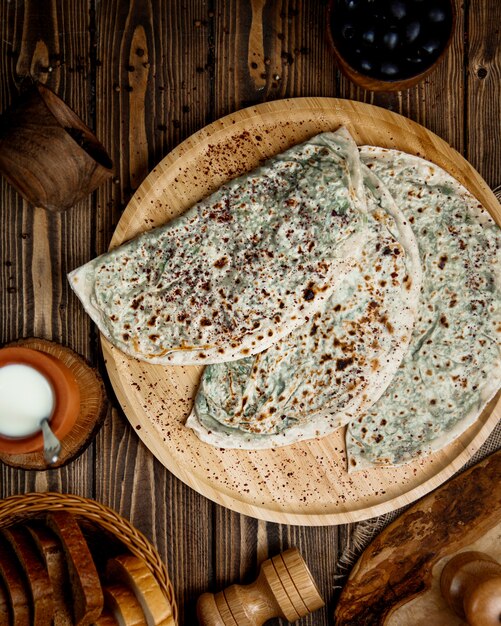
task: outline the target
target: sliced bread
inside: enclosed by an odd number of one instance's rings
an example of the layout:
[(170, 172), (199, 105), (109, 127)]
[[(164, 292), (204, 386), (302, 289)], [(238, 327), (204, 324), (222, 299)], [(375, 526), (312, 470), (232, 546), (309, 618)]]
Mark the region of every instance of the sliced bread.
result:
[(22, 568), (30, 589), (32, 604), (32, 626), (46, 626), (51, 623), (54, 616), (54, 598), (48, 572), (28, 531), (22, 526), (12, 526), (8, 528), (4, 528), (2, 532), (14, 551)]
[(54, 610), (53, 590), (46, 567), (28, 531), (23, 526), (15, 526), (3, 529), (3, 534), (13, 549), (22, 567), (31, 592), (32, 608), (32, 626), (46, 626), (52, 622)]
[(142, 608), (135, 596), (129, 588), (125, 586), (117, 584), (103, 587), (105, 606), (106, 609), (111, 612), (120, 626), (145, 626), (146, 622)]
[(8, 594), (2, 579), (0, 576), (0, 626), (10, 626), (10, 603)]
[(141, 606), (145, 617), (147, 626), (171, 626), (175, 624), (172, 614), (172, 608), (156, 579), (143, 559), (131, 554), (124, 554), (108, 560), (106, 568), (106, 578), (109, 583), (120, 583), (131, 589)]
[(70, 598), (71, 594), (68, 569), (64, 552), (61, 541), (48, 527), (41, 523), (32, 521), (27, 528), (45, 564), (52, 585), (54, 598), (54, 609), (53, 626), (72, 626), (73, 622)]
[(75, 626), (87, 626), (95, 622), (101, 614), (103, 607), (103, 595), (100, 580), (90, 551), (76, 519), (71, 514), (64, 512), (57, 512), (47, 515), (47, 524), (59, 538), (62, 544), (67, 563), (70, 583)]
[(10, 545), (4, 537), (0, 535), (0, 577), (3, 581), (7, 592), (11, 619), (10, 624), (13, 626), (30, 626), (30, 616), (31, 594), (20, 563)]
[(104, 609), (100, 617), (96, 621), (93, 626), (118, 626), (119, 624), (113, 615), (108, 609)]

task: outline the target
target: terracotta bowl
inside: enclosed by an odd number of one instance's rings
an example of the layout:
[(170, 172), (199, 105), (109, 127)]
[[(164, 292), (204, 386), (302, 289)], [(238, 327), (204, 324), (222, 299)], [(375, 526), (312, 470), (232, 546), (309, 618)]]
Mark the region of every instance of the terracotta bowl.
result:
[[(7, 347), (0, 350), (0, 367), (12, 364), (21, 364), (31, 366), (43, 375), (51, 384), (55, 397), (55, 407), (50, 420), (50, 426), (57, 437), (61, 440), (68, 434), (76, 422), (80, 409), (80, 392), (78, 384), (70, 369), (59, 360), (46, 353), (24, 347)], [(20, 454), (37, 451), (43, 449), (43, 436), (41, 430), (32, 435), (17, 438), (0, 435), (0, 452), (10, 454)]]
[(339, 43), (332, 31), (332, 23), (340, 0), (330, 0), (327, 11), (326, 27), (327, 29), (327, 37), (333, 52), (335, 59), (340, 70), (346, 77), (359, 86), (367, 90), (376, 91), (398, 91), (410, 88), (422, 80), (434, 70), (444, 57), (451, 43), (455, 28), (456, 20), (456, 12), (453, 0), (448, 1), (451, 13), (451, 22), (449, 34), (447, 39), (441, 42), (441, 51), (433, 63), (420, 72), (401, 78), (393, 80), (385, 80), (367, 75), (354, 67), (341, 52)]

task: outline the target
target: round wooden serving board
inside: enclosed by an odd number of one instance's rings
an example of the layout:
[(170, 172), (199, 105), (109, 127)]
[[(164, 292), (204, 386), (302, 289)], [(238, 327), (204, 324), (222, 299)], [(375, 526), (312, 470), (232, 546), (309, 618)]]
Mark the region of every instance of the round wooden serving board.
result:
[[(110, 378), (127, 417), (147, 447), (167, 468), (188, 485), (217, 503), (253, 517), (281, 523), (309, 525), (324, 525), (352, 522), (378, 515), (403, 506), (429, 492), (447, 479), (465, 463), (485, 440), (501, 415), (501, 403), (492, 402), (473, 426), (458, 439), (438, 453), (401, 467), (347, 473), (343, 429), (323, 438), (270, 450), (244, 451), (214, 448), (200, 441), (183, 423), (190, 412), (202, 368), (151, 365), (128, 357), (103, 339), (103, 349)], [(371, 105), (344, 100), (325, 98), (302, 98), (265, 103), (233, 113), (200, 130), (177, 147), (158, 164), (141, 185), (121, 218), (111, 242), (113, 247), (180, 214), (228, 180), (255, 167), (264, 160), (320, 132), (346, 125), (359, 145), (368, 144), (399, 149), (425, 158), (443, 167), (468, 188), (500, 223), (501, 206), (478, 173), (448, 144), (421, 126), (401, 116)]]

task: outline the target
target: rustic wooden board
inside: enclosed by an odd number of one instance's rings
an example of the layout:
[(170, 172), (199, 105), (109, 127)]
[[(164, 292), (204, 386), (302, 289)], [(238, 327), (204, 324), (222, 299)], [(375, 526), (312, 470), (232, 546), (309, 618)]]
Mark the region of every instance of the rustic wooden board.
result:
[(458, 552), (477, 549), (498, 560), (501, 555), (500, 533), (501, 491), (501, 450), (438, 489), (413, 506), (386, 528), (366, 549), (353, 569), (340, 597), (335, 614), (335, 626), (424, 626), (428, 624), (435, 626), (461, 626), (466, 623), (457, 617), (447, 606), (440, 592), (439, 582), (442, 570), (448, 560)]
[[(384, 622), (384, 626), (430, 626), (468, 626), (467, 622), (459, 617), (448, 605), (440, 589), (440, 579), (444, 568), (453, 555), (446, 555), (433, 566), (429, 583), (429, 589), (394, 609)], [(501, 521), (479, 538), (471, 543), (462, 546), (460, 552), (466, 552), (473, 551), (483, 553), (501, 563)]]
[[(324, 438), (272, 450), (246, 451), (215, 449), (203, 443), (183, 425), (191, 407), (201, 371), (201, 367), (167, 367), (151, 365), (127, 357), (103, 340), (106, 362), (112, 383), (127, 416), (143, 441), (164, 465), (183, 481), (211, 499), (236, 511), (267, 520), (307, 525), (335, 524), (363, 519), (400, 507), (423, 495), (441, 483), (460, 467), (482, 443), (496, 423), (501, 409), (487, 411), (462, 437), (439, 453), (399, 468), (378, 469), (347, 474), (342, 430)], [(259, 161), (315, 134), (345, 124), (358, 142), (397, 148), (424, 156), (445, 168), (468, 187), (499, 220), (501, 213), (498, 203), (482, 179), (464, 159), (439, 138), (420, 126), (400, 116), (373, 106), (344, 100), (307, 98), (263, 104), (232, 114), (206, 127), (181, 144), (156, 167), (139, 188), (118, 224), (111, 245), (116, 245), (179, 214), (230, 178), (257, 165)]]

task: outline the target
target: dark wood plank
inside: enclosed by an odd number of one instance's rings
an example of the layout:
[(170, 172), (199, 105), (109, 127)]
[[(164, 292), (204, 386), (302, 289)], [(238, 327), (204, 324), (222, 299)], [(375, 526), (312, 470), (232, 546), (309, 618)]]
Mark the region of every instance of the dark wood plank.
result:
[(96, 17), (97, 23), (96, 126), (97, 134), (109, 150), (115, 165), (115, 182), (98, 189), (98, 226), (97, 253), (102, 252), (108, 247), (109, 239), (125, 205), (146, 175), (160, 159), (185, 138), (210, 121), (211, 101), (211, 81), (206, 68), (209, 45), (208, 15), (205, 3), (193, 0), (187, 3), (135, 2), (128, 4), (121, 2), (98, 3)]
[(326, 2), (255, 0), (247, 2), (227, 2), (217, 0), (214, 9), (214, 93), (215, 99), (214, 114), (216, 118), (243, 107), (264, 101), (282, 98), (311, 95), (337, 96), (335, 68), (331, 52), (327, 44), (325, 25)]
[[(235, 583), (246, 584), (254, 580), (259, 562), (268, 558), (269, 547), (265, 529), (265, 523), (249, 517), (238, 514), (218, 506), (215, 510), (215, 535), (213, 543), (213, 573), (208, 590), (214, 592), (219, 591), (229, 585)], [(228, 559), (229, 553), (239, 554), (239, 559)]]
[(468, 47), (467, 52), (467, 111), (465, 128), (466, 140), (466, 157), (493, 188), (501, 185), (501, 65), (501, 4), (496, 0), (484, 0), (480, 2), (468, 3), (467, 28)]
[[(92, 198), (88, 198), (63, 214), (51, 214), (42, 209), (30, 206), (2, 179), (0, 190), (3, 229), (1, 250), (0, 299), (2, 325), (0, 339), (2, 343), (26, 336), (37, 336), (61, 342), (87, 357), (91, 356), (90, 323), (70, 293), (64, 274), (80, 262), (82, 250), (89, 248), (92, 240), (91, 224)], [(88, 124), (92, 124), (89, 114), (90, 73), (83, 60), (89, 56), (89, 5), (85, 2), (72, 6), (53, 0), (42, 5), (32, 0), (22, 2), (2, 3), (0, 7), (0, 25), (5, 53), (0, 81), (3, 108), (10, 105), (23, 81), (38, 80), (54, 90)], [(57, 490), (88, 494), (91, 489), (94, 462), (88, 463), (93, 454), (91, 449), (71, 467), (38, 474), (11, 470), (5, 466), (1, 467), (0, 491), (3, 496), (30, 491)]]
[[(188, 2), (134, 1), (127, 3), (116, 1), (96, 3), (96, 132), (109, 150), (115, 165), (115, 179), (97, 191), (96, 254), (106, 250), (115, 226), (125, 205), (152, 167), (178, 143), (209, 121), (211, 108), (210, 74), (206, 70), (209, 35), (207, 8), (203, 2), (195, 1)], [(121, 411), (114, 410), (98, 437), (95, 450), (100, 462), (95, 494), (98, 500), (108, 504), (128, 518), (155, 544), (165, 561), (175, 587), (182, 623), (195, 624), (195, 600), (206, 588), (211, 576), (212, 504), (180, 482), (154, 459), (132, 430)]]

